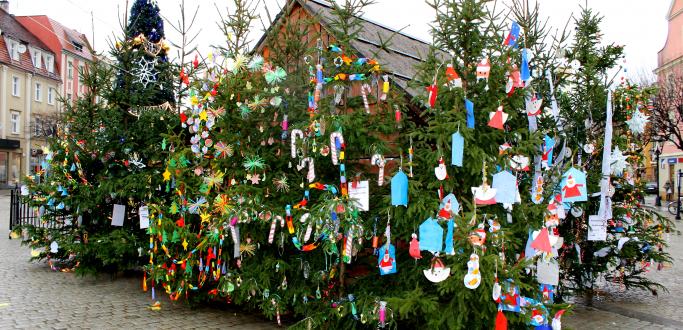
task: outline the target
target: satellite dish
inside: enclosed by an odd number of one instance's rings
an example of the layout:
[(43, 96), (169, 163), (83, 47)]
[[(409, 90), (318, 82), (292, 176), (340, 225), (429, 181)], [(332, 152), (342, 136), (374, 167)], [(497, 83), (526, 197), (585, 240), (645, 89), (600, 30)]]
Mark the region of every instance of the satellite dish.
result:
[(27, 48), (24, 44), (20, 44), (17, 49), (18, 52), (22, 54), (26, 52)]

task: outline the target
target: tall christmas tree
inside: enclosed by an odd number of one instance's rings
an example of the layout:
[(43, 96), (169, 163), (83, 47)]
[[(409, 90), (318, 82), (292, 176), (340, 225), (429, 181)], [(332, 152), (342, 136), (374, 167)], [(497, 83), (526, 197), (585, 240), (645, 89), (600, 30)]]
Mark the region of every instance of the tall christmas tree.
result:
[[(562, 293), (580, 295), (584, 293), (587, 303), (591, 303), (595, 291), (611, 282), (619, 288), (643, 288), (654, 291), (662, 286), (643, 276), (649, 271), (671, 260), (663, 250), (665, 244), (661, 233), (669, 227), (669, 221), (641, 205), (643, 186), (640, 180), (644, 147), (647, 142), (644, 134), (648, 119), (648, 103), (653, 94), (653, 90), (629, 84), (624, 78), (614, 81), (621, 67), (617, 65), (623, 54), (623, 47), (612, 44), (601, 46), (600, 16), (588, 8), (583, 8), (580, 16), (575, 20), (576, 30), (573, 44), (566, 52), (568, 78), (559, 95), (563, 132), (563, 137), (574, 151), (570, 156), (571, 164), (587, 175), (587, 191), (595, 195), (583, 203), (573, 203), (560, 229), (565, 239), (565, 251), (562, 257), (562, 277), (566, 284)], [(617, 86), (612, 94), (607, 92)]]
[(63, 115), (59, 137), (51, 141), (43, 178), (28, 181), (32, 202), (41, 209), (45, 221), (57, 222), (43, 228), (28, 228), (32, 234), (28, 241), (33, 247), (43, 249), (37, 257), (67, 259), (73, 264), (78, 264), (76, 271), (82, 273), (131, 269), (141, 264), (145, 234), (138, 219), (138, 210), (148, 202), (166, 198), (161, 181), (164, 135), (174, 130), (178, 123), (171, 120), (171, 104), (164, 102), (173, 101), (172, 71), (165, 57), (168, 47), (163, 39), (163, 26), (156, 5), (142, 0), (134, 4), (126, 34), (134, 37), (124, 37), (111, 54), (119, 60), (112, 65), (96, 60), (81, 76), (87, 92), (73, 104), (65, 103), (66, 110)]

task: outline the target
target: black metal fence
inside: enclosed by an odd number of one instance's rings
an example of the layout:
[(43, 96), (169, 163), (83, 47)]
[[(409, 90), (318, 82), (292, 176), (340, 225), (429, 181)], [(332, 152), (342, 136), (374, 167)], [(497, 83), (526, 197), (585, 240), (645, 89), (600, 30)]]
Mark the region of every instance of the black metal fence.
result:
[(36, 227), (53, 228), (61, 227), (65, 222), (70, 220), (70, 217), (58, 216), (51, 220), (60, 220), (58, 221), (47, 221), (41, 218), (40, 209), (27, 203), (22, 200), (20, 189), (11, 189), (10, 202), (10, 216), (9, 227), (10, 233), (16, 226), (27, 225), (31, 225)]

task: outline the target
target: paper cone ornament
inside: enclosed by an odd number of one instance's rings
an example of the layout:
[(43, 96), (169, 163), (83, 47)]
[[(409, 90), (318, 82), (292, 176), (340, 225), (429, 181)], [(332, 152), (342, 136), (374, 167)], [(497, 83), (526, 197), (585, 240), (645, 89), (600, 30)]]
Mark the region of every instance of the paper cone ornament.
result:
[(503, 112), (503, 107), (499, 106), (495, 112), (490, 112), (489, 115), (489, 121), (487, 125), (494, 128), (503, 130), (504, 129), (504, 125), (507, 120), (509, 115), (507, 113)]
[(445, 180), (448, 176), (446, 167), (443, 158), (441, 158), (440, 157), (438, 166), (434, 168), (435, 175), (438, 180), (441, 181)]
[(430, 217), (423, 222), (419, 227), (419, 233), (420, 243), (419, 247), (421, 251), (428, 251), (434, 253), (442, 251), (443, 243), (443, 228), (439, 225), (437, 221)]
[(408, 202), (408, 179), (406, 175), (403, 171), (399, 170), (399, 172), (392, 178), (391, 183), (391, 200), (393, 206), (407, 206)]
[(380, 271), (380, 275), (386, 275), (396, 273), (397, 269), (396, 268), (395, 251), (395, 247), (391, 244), (387, 244), (382, 246), (379, 251), (378, 264)]
[(545, 227), (543, 227), (532, 242), (531, 247), (537, 250), (549, 253), (552, 251), (551, 243), (550, 242), (548, 229)]
[(420, 251), (419, 242), (417, 239), (417, 236), (414, 232), (411, 236), (412, 238), (409, 247), (409, 252), (410, 256), (417, 260), (422, 258)]
[(463, 165), (464, 142), (464, 138), (459, 131), (452, 134), (452, 148), (451, 163), (452, 165), (462, 167)]
[(435, 258), (432, 265), (432, 268), (423, 270), (425, 277), (430, 281), (435, 283), (442, 282), (450, 276), (450, 268), (445, 267), (443, 263), (440, 258)]
[(453, 67), (452, 64), (448, 64), (446, 70), (446, 75), (448, 82), (448, 87), (453, 88), (461, 88), (462, 86), (462, 81)]
[(507, 320), (504, 314), (500, 309), (497, 313), (495, 324), (495, 330), (507, 330)]
[(467, 127), (470, 128), (474, 128), (475, 124), (474, 109), (474, 105), (471, 101), (466, 99), (465, 102), (466, 111), (466, 115)]

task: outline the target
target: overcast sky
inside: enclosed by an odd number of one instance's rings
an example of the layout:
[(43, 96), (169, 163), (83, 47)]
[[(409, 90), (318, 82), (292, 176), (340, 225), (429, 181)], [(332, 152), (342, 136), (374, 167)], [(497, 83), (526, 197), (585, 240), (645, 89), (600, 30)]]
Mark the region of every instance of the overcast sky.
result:
[[(627, 76), (633, 76), (639, 72), (653, 70), (657, 65), (657, 53), (663, 46), (666, 39), (667, 29), (666, 16), (671, 0), (537, 0), (541, 7), (541, 15), (550, 18), (549, 24), (557, 28), (562, 28), (572, 13), (578, 14), (581, 5), (586, 3), (596, 11), (602, 13), (605, 17), (601, 27), (605, 35), (604, 42), (613, 42), (626, 45), (626, 61), (625, 66), (628, 70)], [(98, 51), (106, 50), (112, 34), (120, 34), (119, 16), (123, 15), (127, 0), (10, 0), (10, 13), (17, 15), (48, 15), (52, 18), (87, 35), (91, 40), (93, 34), (91, 12), (94, 18), (94, 36), (95, 46)], [(404, 28), (404, 32), (424, 40), (431, 41), (428, 24), (433, 20), (434, 12), (423, 0), (377, 0), (376, 4), (372, 5), (366, 9), (365, 17), (379, 23), (397, 29)], [(200, 50), (207, 50), (209, 45), (221, 44), (223, 38), (216, 24), (219, 19), (216, 5), (224, 15), (227, 7), (233, 0), (184, 0), (190, 16), (198, 6), (199, 12), (195, 29), (201, 29), (201, 34), (197, 40), (200, 45)], [(183, 0), (158, 0), (162, 15), (172, 22), (177, 22), (180, 16), (179, 3)], [(276, 15), (285, 0), (261, 0), (268, 8), (272, 16)], [(177, 36), (167, 22), (166, 27), (166, 39), (177, 40)], [(262, 29), (261, 23), (257, 21), (252, 38), (259, 39)], [(510, 0), (500, 0), (504, 4)], [(266, 13), (261, 7), (260, 13)], [(134, 1), (129, 0), (129, 6)]]

